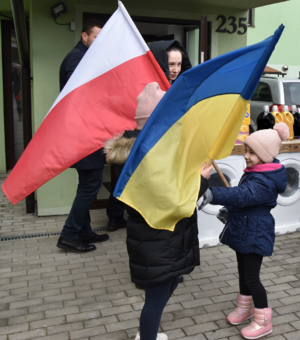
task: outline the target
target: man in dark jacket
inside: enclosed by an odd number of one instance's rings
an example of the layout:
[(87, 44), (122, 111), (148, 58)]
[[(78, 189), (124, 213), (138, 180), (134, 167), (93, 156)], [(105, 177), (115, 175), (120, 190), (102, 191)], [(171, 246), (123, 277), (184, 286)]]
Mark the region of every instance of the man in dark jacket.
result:
[[(77, 169), (79, 181), (76, 195), (70, 212), (64, 226), (57, 244), (59, 248), (73, 251), (79, 253), (84, 253), (96, 250), (96, 246), (89, 244), (106, 241), (109, 238), (107, 234), (102, 235), (98, 235), (92, 231), (90, 222), (91, 222), (89, 210), (90, 206), (100, 190), (102, 183), (102, 176), (105, 160), (101, 149), (82, 159), (71, 167)], [(73, 50), (66, 56), (61, 65), (60, 70), (60, 90), (62, 90), (88, 49), (101, 30), (102, 26), (101, 22), (94, 20), (89, 20), (83, 26), (81, 37), (81, 41), (79, 41)]]

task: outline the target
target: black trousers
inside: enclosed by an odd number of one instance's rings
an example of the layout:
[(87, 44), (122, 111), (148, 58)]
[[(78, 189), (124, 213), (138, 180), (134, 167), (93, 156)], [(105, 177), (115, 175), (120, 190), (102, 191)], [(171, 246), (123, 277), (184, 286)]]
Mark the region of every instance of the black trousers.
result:
[(116, 182), (120, 175), (122, 170), (123, 166), (118, 165), (114, 165), (114, 171), (115, 181), (114, 185), (112, 182), (111, 193), (109, 199), (108, 205), (106, 211), (109, 220), (116, 220), (123, 219), (124, 217), (125, 208), (125, 204), (113, 196), (113, 194), (116, 184)]
[(78, 173), (78, 177), (79, 181), (76, 195), (74, 200), (72, 206), (71, 210), (61, 233), (61, 237), (68, 240), (74, 240), (82, 238), (92, 234), (91, 221), (89, 209), (100, 189), (102, 184), (102, 177), (103, 169), (76, 169)]
[(252, 296), (254, 303), (255, 308), (259, 308), (260, 309), (268, 307), (267, 295), (265, 289), (260, 280), (260, 270), (263, 258), (262, 256), (255, 254), (243, 254), (236, 252), (238, 266), (239, 278), (240, 294), (248, 296)]

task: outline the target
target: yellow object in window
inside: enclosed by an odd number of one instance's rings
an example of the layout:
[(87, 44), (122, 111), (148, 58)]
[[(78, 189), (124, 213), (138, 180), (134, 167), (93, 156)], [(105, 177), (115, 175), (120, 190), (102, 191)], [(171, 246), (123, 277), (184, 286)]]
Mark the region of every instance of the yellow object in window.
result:
[(242, 125), (240, 131), (241, 132), (245, 133), (249, 131), (249, 129), (248, 125)]
[(241, 142), (245, 142), (243, 141), (249, 136), (245, 135), (238, 135), (237, 140)]

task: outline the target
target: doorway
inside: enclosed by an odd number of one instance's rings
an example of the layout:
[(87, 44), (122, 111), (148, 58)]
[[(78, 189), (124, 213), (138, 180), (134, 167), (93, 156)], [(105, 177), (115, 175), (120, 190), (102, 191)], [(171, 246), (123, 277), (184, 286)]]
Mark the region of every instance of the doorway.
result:
[(1, 22), (2, 38), (2, 48), (3, 54), (2, 58), (3, 66), (3, 82), (4, 104), (4, 115), (5, 137), (6, 163), (7, 167), (7, 171), (12, 169), (20, 157), (24, 149), (23, 140), (23, 119), (21, 93), (21, 68), (15, 31), (13, 21), (3, 20)]
[[(178, 40), (188, 53), (193, 66), (195, 66), (202, 62), (210, 59), (211, 31), (211, 23), (207, 21), (206, 16), (202, 16), (200, 20), (188, 20), (164, 18), (146, 17), (132, 16), (132, 19), (147, 44), (152, 41), (165, 40)], [(88, 13), (83, 13), (83, 21), (90, 19), (95, 19), (100, 20), (104, 25), (110, 17), (110, 14)], [(201, 51), (205, 58), (201, 57)]]
[[(193, 67), (204, 61), (210, 59), (210, 45), (211, 27), (209, 22), (208, 24), (206, 17), (203, 17), (199, 20), (189, 20), (162, 18), (145, 17), (132, 16), (132, 19), (140, 32), (146, 43), (161, 40), (178, 40), (188, 53)], [(94, 203), (92, 204), (91, 209), (97, 209), (106, 208), (108, 203), (109, 198), (114, 189), (119, 175), (116, 167), (112, 165), (106, 164), (103, 173), (103, 184)], [(90, 19), (96, 19), (100, 21), (104, 24), (110, 18), (110, 14), (87, 13), (83, 13), (83, 21)]]

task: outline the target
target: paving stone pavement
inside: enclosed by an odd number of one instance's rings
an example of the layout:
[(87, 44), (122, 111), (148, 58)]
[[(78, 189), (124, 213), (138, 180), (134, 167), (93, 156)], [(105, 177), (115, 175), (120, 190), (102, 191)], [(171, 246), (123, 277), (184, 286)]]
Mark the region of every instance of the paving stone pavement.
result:
[[(26, 239), (19, 239), (0, 242), (0, 340), (24, 340), (28, 339), (43, 340), (106, 340), (111, 339), (118, 340), (133, 339), (138, 330), (140, 313), (144, 299), (144, 291), (137, 289), (130, 279), (125, 241), (126, 230), (111, 232), (109, 241), (97, 245), (97, 251), (86, 254), (78, 254), (62, 251), (56, 247), (58, 236), (38, 237)], [(250, 321), (236, 327), (226, 323), (225, 316), (235, 305), (236, 294), (238, 290), (238, 279), (234, 252), (226, 246), (218, 246), (209, 248), (201, 249), (201, 266), (196, 268), (190, 275), (185, 275), (185, 282), (179, 285), (166, 307), (162, 318), (160, 331), (167, 333), (170, 339), (201, 340), (240, 340), (239, 330)], [(300, 272), (298, 263), (300, 258), (300, 232), (277, 237), (273, 256), (265, 258), (262, 267), (261, 278), (268, 292), (269, 305), (273, 308), (273, 333), (265, 339), (272, 340), (300, 340)], [(0, 237), (60, 232), (66, 216), (40, 217), (25, 213), (25, 201), (13, 206), (0, 190)], [(92, 228), (105, 227), (107, 222), (105, 211), (92, 211)], [(0, 175), (0, 186), (3, 182), (6, 175)]]

